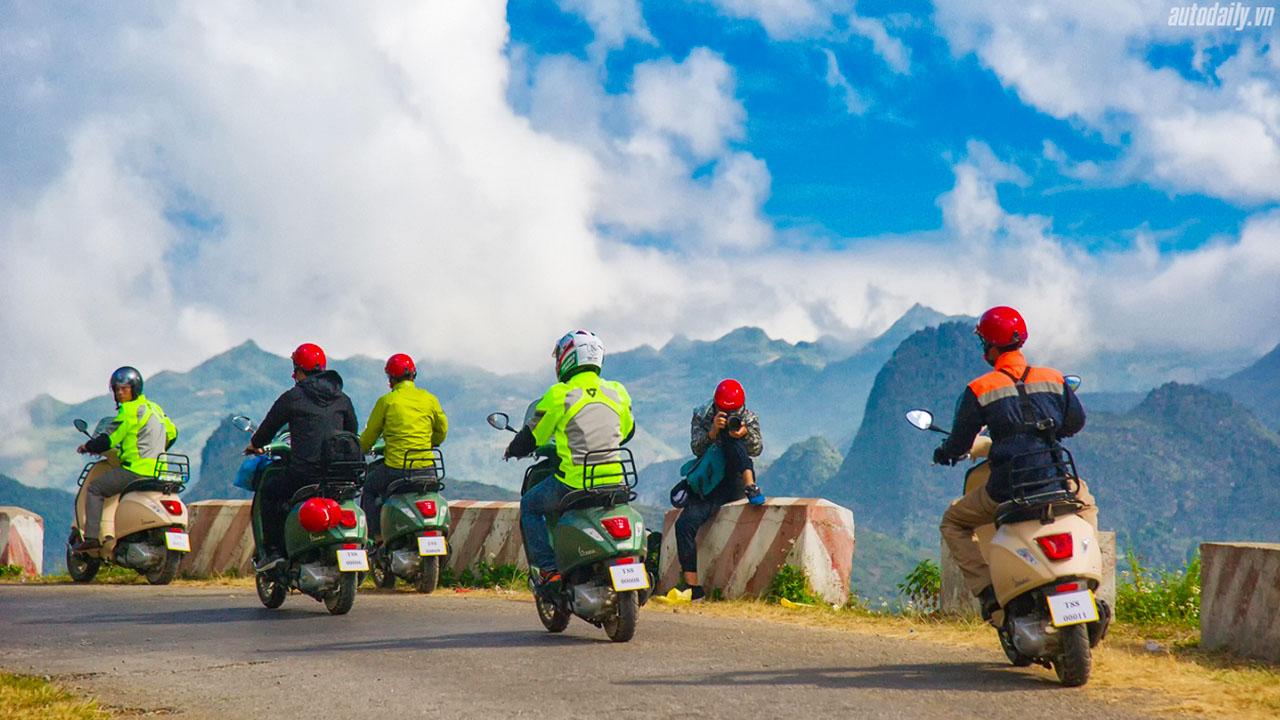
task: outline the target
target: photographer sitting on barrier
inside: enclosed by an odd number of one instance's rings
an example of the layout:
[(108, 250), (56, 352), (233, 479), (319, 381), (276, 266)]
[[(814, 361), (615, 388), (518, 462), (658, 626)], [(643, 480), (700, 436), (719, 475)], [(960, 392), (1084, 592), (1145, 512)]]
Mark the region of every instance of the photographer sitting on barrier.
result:
[(691, 423), (691, 448), (696, 458), (685, 465), (681, 473), (685, 478), (672, 490), (672, 504), (682, 509), (675, 525), (677, 549), (684, 580), (690, 587), (693, 601), (701, 600), (705, 595), (697, 574), (696, 532), (725, 504), (745, 497), (753, 504), (762, 504), (765, 498), (756, 484), (753, 459), (764, 451), (758, 416), (745, 407), (745, 391), (737, 380), (727, 379), (718, 384), (712, 401), (695, 410)]

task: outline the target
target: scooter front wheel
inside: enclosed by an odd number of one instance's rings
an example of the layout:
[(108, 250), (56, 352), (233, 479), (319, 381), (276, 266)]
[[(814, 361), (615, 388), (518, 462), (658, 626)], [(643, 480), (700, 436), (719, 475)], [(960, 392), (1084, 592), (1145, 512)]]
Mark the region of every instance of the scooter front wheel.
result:
[(1018, 667), (1026, 667), (1032, 664), (1033, 658), (1023, 654), (1019, 651), (1013, 643), (1011, 638), (1005, 630), (1001, 629), (997, 632), (1003, 650), (1006, 656), (1013, 666)]
[(101, 565), (101, 560), (84, 555), (76, 554), (68, 547), (66, 553), (66, 563), (69, 575), (75, 583), (86, 583), (92, 581), (98, 572)]
[(1060, 681), (1064, 686), (1071, 687), (1081, 686), (1087, 683), (1091, 670), (1091, 653), (1087, 626), (1082, 623), (1059, 629), (1059, 653), (1053, 658), (1053, 667)]
[(288, 588), (284, 583), (268, 573), (256, 573), (255, 580), (258, 597), (264, 606), (269, 609), (275, 609), (281, 606), (286, 599)]
[(569, 611), (560, 604), (548, 600), (535, 591), (535, 603), (541, 622), (548, 631), (554, 633), (562, 632), (567, 626), (571, 617)]
[(162, 563), (144, 575), (148, 583), (152, 585), (167, 585), (175, 578), (182, 558), (182, 553), (174, 550), (167, 550), (166, 555)]
[(438, 585), (440, 556), (422, 557), (420, 561), (419, 573), (416, 580), (416, 590), (421, 593), (430, 593), (434, 591)]
[(606, 634), (612, 642), (627, 642), (634, 636), (639, 612), (637, 593), (633, 591), (618, 593), (615, 604), (615, 611), (603, 624)]
[(338, 588), (324, 598), (324, 604), (331, 615), (342, 615), (348, 613), (354, 604), (358, 579), (358, 572), (339, 572)]

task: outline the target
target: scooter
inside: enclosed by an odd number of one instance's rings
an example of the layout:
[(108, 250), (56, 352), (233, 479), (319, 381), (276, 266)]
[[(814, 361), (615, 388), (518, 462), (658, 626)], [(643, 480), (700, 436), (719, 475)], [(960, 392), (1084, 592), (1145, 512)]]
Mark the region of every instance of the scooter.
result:
[[(410, 450), (405, 453), (402, 465), (406, 476), (390, 482), (386, 490), (386, 499), (380, 510), (382, 541), (374, 544), (370, 559), (372, 580), (377, 587), (393, 588), (398, 577), (414, 583), (418, 592), (430, 593), (437, 587), (441, 564), (448, 552), (449, 508), (442, 494), (446, 473), (442, 451), (438, 447), (427, 450)], [(374, 455), (383, 455), (385, 445), (380, 441), (373, 448)], [(384, 462), (381, 457), (372, 462)]]
[[(271, 609), (281, 607), (290, 589), (295, 589), (323, 603), (330, 614), (344, 615), (352, 608), (363, 572), (369, 572), (366, 520), (357, 502), (365, 470), (363, 460), (331, 461), (314, 482), (299, 489), (288, 502), (291, 508), (284, 525), (285, 560), (274, 567), (255, 573), (255, 581), (258, 597), (264, 606)], [(286, 469), (290, 455), (289, 434), (282, 431), (263, 450), (269, 461), (262, 464), (257, 456), (246, 459), (245, 464), (254, 463), (252, 486), (254, 493), (251, 512), (256, 564), (261, 566), (265, 560), (260, 488)], [(246, 433), (257, 429), (248, 417), (236, 416), (232, 423)]]
[[(80, 473), (75, 504), (75, 522), (67, 542), (66, 559), (68, 573), (76, 583), (91, 582), (104, 562), (136, 570), (152, 585), (167, 585), (174, 579), (184, 553), (191, 551), (190, 537), (187, 532), (188, 512), (178, 495), (185, 487), (189, 474), (189, 458), (185, 455), (166, 453), (160, 454), (154, 476), (141, 478), (127, 486), (121, 494), (106, 499), (100, 529), (102, 548), (76, 553), (71, 548), (83, 540), (82, 529), (85, 525), (87, 493), (94, 480), (109, 470), (121, 467), (117, 450), (109, 449), (98, 460), (87, 463)], [(85, 420), (76, 419), (73, 423), (76, 429), (92, 438)], [(114, 418), (104, 418), (98, 423), (95, 434), (105, 431)]]
[[(530, 561), (530, 586), (541, 622), (550, 633), (563, 632), (573, 614), (603, 630), (613, 642), (628, 642), (634, 635), (640, 608), (648, 599), (653, 583), (645, 564), (646, 543), (642, 518), (629, 504), (636, 496), (633, 490), (638, 480), (633, 455), (626, 447), (587, 452), (583, 470), (584, 488), (567, 493), (547, 524), (562, 580), (557, 590), (540, 592), (532, 584), (536, 569)], [(554, 473), (558, 459), (554, 445), (548, 444), (534, 450), (540, 461), (526, 468), (521, 495)], [(509, 415), (499, 412), (488, 415), (488, 423), (497, 430), (517, 431), (509, 425)]]
[[(1033, 494), (1018, 493), (1015, 480), (1015, 498), (998, 506), (996, 523), (975, 529), (975, 535), (984, 558), (988, 562), (999, 608), (990, 618), (1007, 658), (1014, 666), (1025, 667), (1033, 663), (1053, 668), (1063, 686), (1079, 686), (1087, 683), (1092, 666), (1091, 651), (1105, 637), (1112, 615), (1110, 607), (1094, 595), (1102, 579), (1101, 548), (1093, 526), (1077, 514), (1083, 507), (1069, 488), (1077, 474), (1071, 452), (1059, 445), (1054, 466), (1068, 488)], [(965, 473), (964, 492), (985, 486), (991, 473), (987, 455), (992, 443), (989, 437), (979, 435), (968, 455), (977, 463)], [(918, 409), (907, 412), (907, 419), (915, 428), (949, 435), (948, 431), (935, 425), (930, 411)], [(1069, 375), (1066, 380), (1074, 387), (1079, 385), (1079, 377)]]

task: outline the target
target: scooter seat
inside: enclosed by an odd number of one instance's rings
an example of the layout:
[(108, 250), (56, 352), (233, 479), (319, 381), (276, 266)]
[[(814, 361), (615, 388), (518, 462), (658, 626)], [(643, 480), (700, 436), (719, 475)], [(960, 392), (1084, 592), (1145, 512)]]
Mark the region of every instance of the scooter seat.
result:
[(614, 487), (572, 490), (562, 498), (558, 507), (558, 512), (563, 513), (570, 510), (600, 507), (611, 507), (629, 502), (635, 499), (635, 494), (627, 485), (618, 485)]
[(438, 493), (444, 489), (444, 483), (429, 475), (401, 478), (389, 483), (385, 495), (390, 496), (405, 493)]
[(289, 500), (288, 505), (293, 506), (309, 498), (319, 496), (320, 484), (311, 484), (299, 488)]
[(1060, 490), (1008, 501), (997, 506), (995, 523), (996, 527), (1008, 524), (1037, 520), (1043, 524), (1047, 524), (1059, 517), (1070, 514), (1077, 514), (1086, 507), (1072, 492)]
[(182, 491), (185, 487), (182, 483), (170, 480), (160, 479), (152, 477), (146, 477), (129, 483), (119, 495), (123, 495), (127, 493), (136, 492), (158, 491), (167, 494), (174, 494)]

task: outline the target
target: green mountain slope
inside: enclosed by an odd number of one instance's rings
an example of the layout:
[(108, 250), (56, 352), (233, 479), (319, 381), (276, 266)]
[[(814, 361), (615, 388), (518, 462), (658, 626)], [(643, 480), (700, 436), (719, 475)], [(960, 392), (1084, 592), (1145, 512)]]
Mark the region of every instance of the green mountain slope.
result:
[(815, 497), (840, 468), (843, 458), (826, 438), (816, 436), (790, 446), (760, 477), (760, 484), (766, 495), (778, 497)]
[(1222, 380), (1211, 382), (1208, 386), (1229, 394), (1242, 404), (1252, 409), (1257, 416), (1272, 429), (1280, 430), (1280, 344), (1273, 350), (1250, 366)]

